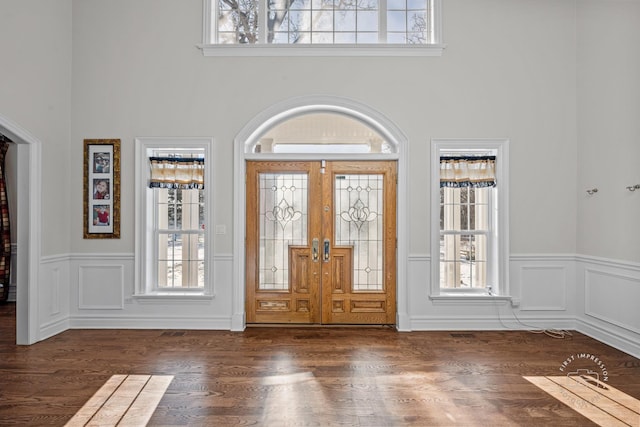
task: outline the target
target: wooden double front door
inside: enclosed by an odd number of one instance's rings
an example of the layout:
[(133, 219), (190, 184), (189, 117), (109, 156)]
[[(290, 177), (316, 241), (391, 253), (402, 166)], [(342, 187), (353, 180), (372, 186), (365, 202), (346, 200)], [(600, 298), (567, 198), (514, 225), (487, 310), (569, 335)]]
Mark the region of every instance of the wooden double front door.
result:
[(247, 323), (352, 324), (395, 324), (396, 302), (396, 161), (309, 161), (299, 162), (257, 161), (247, 163), (246, 278), (246, 307)]

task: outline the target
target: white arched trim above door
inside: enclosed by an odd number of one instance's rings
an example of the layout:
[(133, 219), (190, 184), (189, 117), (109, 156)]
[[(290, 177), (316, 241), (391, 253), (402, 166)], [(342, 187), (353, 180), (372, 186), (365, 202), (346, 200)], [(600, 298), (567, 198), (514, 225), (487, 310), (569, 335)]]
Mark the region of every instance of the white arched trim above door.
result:
[(17, 255), (16, 274), (17, 282), (16, 297), (17, 301), (16, 336), (17, 344), (32, 344), (39, 341), (38, 302), (38, 290), (40, 251), (41, 243), (40, 239), (41, 231), (41, 142), (27, 131), (4, 116), (0, 115), (0, 132), (16, 143), (18, 148), (17, 187), (17, 217), (21, 219), (17, 224)]
[[(359, 121), (381, 135), (391, 145), (393, 153), (397, 155), (401, 150), (401, 146), (406, 149), (406, 139), (398, 127), (383, 115), (366, 105), (345, 98), (324, 96), (310, 96), (291, 99), (272, 106), (254, 117), (242, 130), (235, 139), (236, 147), (241, 144), (244, 154), (251, 155), (254, 151), (255, 146), (266, 132), (277, 125), (293, 118), (312, 113), (329, 113), (340, 114)], [(394, 158), (397, 156), (387, 156), (387, 158)]]
[[(234, 141), (234, 254), (232, 308), (232, 330), (239, 331), (245, 329), (245, 233), (246, 217), (245, 194), (245, 164), (247, 160), (263, 159), (300, 160), (364, 160), (393, 159), (398, 161), (397, 235), (398, 239), (397, 256), (397, 302), (396, 325), (399, 330), (409, 331), (407, 271), (408, 262), (407, 203), (407, 193), (408, 141), (400, 129), (390, 120), (378, 111), (362, 103), (341, 97), (325, 96), (306, 96), (289, 99), (273, 105), (258, 114), (239, 132)], [(293, 118), (312, 113), (328, 113), (341, 114), (361, 122), (383, 136), (392, 148), (390, 154), (272, 154), (254, 153), (254, 147), (268, 130), (281, 123)]]

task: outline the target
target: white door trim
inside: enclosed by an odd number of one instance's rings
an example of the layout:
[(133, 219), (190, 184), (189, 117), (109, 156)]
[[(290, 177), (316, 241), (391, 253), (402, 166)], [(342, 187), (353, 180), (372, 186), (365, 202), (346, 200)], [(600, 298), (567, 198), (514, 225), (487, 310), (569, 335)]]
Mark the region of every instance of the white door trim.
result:
[[(234, 141), (234, 255), (231, 329), (235, 331), (244, 330), (246, 326), (245, 305), (245, 229), (246, 222), (245, 189), (245, 162), (266, 157), (253, 153), (253, 148), (265, 132), (274, 126), (289, 119), (305, 114), (314, 113), (333, 113), (342, 114), (363, 122), (384, 137), (392, 146), (394, 152), (387, 155), (376, 155), (376, 159), (396, 159), (398, 163), (397, 214), (397, 303), (396, 324), (397, 330), (410, 331), (410, 321), (408, 311), (408, 287), (406, 282), (408, 261), (408, 234), (406, 228), (408, 218), (407, 205), (407, 194), (408, 140), (399, 128), (383, 114), (368, 106), (356, 101), (339, 97), (314, 95), (289, 99), (273, 105), (257, 115), (239, 132)], [(303, 154), (294, 156), (282, 155), (282, 159), (291, 160), (311, 160), (327, 158), (327, 155), (316, 155)], [(333, 156), (332, 160), (353, 160), (374, 159), (365, 155), (344, 154), (337, 157)], [(273, 160), (275, 155), (269, 154), (269, 160)]]
[(16, 291), (17, 308), (16, 329), (16, 344), (32, 344), (40, 340), (38, 308), (39, 268), (41, 241), (41, 142), (26, 130), (0, 114), (0, 132), (17, 144), (18, 150), (17, 185), (17, 204), (16, 217), (27, 220), (18, 222), (17, 238)]

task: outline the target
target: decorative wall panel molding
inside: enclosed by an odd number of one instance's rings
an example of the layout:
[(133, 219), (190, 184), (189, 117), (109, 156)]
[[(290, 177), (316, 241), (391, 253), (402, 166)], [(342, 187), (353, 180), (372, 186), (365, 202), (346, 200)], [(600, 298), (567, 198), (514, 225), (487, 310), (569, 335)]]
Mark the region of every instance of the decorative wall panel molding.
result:
[(640, 277), (592, 268), (586, 268), (584, 278), (585, 314), (592, 317), (631, 331), (640, 334), (640, 312), (638, 308), (638, 301), (640, 301)]
[(409, 312), (412, 330), (451, 329), (496, 329), (575, 328), (575, 304), (568, 299), (575, 291), (575, 272), (576, 256), (571, 254), (517, 254), (509, 257), (511, 275), (508, 295), (502, 295), (497, 298), (451, 298), (444, 301), (433, 301), (429, 299), (431, 260), (431, 255), (416, 254), (409, 257), (408, 270)]
[(85, 265), (79, 266), (78, 273), (78, 309), (119, 310), (124, 309), (124, 265)]
[(49, 305), (49, 315), (54, 316), (60, 314), (60, 302), (61, 294), (60, 296), (61, 289), (60, 285), (61, 283), (60, 279), (61, 273), (59, 267), (55, 267), (51, 269), (51, 277)]
[(38, 288), (38, 303), (39, 339), (44, 339), (64, 331), (69, 328), (68, 319), (69, 319), (70, 279), (69, 273), (70, 269), (70, 265), (68, 256), (64, 255), (62, 256), (50, 256), (42, 259), (40, 265), (39, 273), (40, 281)]
[(520, 311), (566, 311), (567, 280), (567, 267), (560, 265), (521, 265), (520, 270), (521, 304)]

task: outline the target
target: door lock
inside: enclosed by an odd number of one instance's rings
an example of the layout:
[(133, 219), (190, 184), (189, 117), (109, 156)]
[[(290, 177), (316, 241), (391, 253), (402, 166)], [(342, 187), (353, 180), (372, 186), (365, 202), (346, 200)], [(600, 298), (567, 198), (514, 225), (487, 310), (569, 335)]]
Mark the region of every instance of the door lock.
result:
[(330, 240), (328, 239), (324, 239), (323, 252), (323, 260), (325, 263), (330, 261)]

